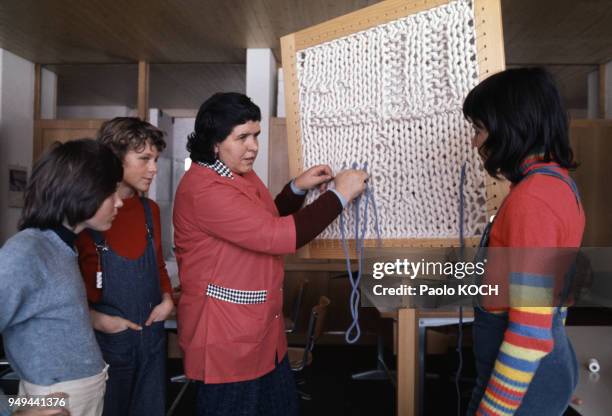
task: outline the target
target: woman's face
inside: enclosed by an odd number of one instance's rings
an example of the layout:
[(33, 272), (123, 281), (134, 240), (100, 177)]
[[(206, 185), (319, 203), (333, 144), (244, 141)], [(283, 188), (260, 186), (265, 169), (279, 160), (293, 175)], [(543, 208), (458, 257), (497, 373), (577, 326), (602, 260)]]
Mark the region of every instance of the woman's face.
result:
[(259, 121), (247, 121), (246, 123), (235, 126), (230, 134), (221, 142), (215, 145), (215, 151), (219, 159), (234, 173), (242, 175), (251, 171), (258, 152), (258, 136), (261, 130)]
[(89, 218), (84, 223), (84, 227), (99, 231), (105, 231), (111, 228), (112, 222), (117, 214), (117, 210), (124, 205), (123, 204), (118, 192), (115, 192), (105, 199), (96, 212), (93, 217)]

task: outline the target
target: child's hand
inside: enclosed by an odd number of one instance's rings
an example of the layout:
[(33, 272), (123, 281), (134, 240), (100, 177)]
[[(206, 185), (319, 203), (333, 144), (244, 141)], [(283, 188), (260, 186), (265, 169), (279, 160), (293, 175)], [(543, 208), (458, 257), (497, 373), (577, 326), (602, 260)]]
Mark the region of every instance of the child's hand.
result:
[(167, 293), (164, 293), (162, 302), (155, 307), (151, 312), (149, 317), (145, 323), (145, 326), (150, 326), (154, 322), (163, 321), (171, 314), (174, 309), (174, 304), (171, 295)]
[(60, 408), (54, 407), (52, 408), (33, 408), (18, 410), (12, 414), (14, 416), (70, 416), (70, 412), (64, 408)]
[(111, 334), (123, 331), (127, 329), (138, 330), (142, 330), (142, 327), (135, 323), (122, 317), (112, 316), (90, 309), (91, 322), (94, 329), (102, 332)]

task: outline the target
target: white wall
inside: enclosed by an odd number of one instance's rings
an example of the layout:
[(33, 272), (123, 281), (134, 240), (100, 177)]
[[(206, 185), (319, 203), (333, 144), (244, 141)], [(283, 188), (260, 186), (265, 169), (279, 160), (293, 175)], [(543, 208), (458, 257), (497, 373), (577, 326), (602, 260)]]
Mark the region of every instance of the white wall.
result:
[(587, 77), (587, 88), (588, 92), (587, 105), (587, 117), (591, 119), (598, 118), (599, 108), (599, 72), (597, 69), (596, 71), (590, 72)]
[(174, 146), (173, 129), (173, 118), (163, 112), (156, 109), (150, 109), (149, 121), (158, 127), (166, 133), (165, 139), (167, 146), (158, 161), (158, 171), (152, 184), (149, 193), (149, 197), (157, 202), (160, 208), (160, 215), (162, 239), (162, 248), (164, 257), (170, 257), (173, 255), (172, 248), (173, 235), (172, 224), (172, 207), (174, 198), (173, 185), (173, 158), (172, 160)]
[(605, 72), (606, 70), (605, 79), (605, 118), (609, 119), (612, 118), (612, 60), (605, 65)]
[(186, 149), (187, 138), (193, 131), (195, 122), (195, 118), (175, 118), (173, 128), (174, 147), (173, 152), (174, 171), (173, 174), (173, 196), (176, 192), (177, 186), (185, 171), (184, 167), (185, 165), (185, 159), (189, 157), (189, 154)]
[(41, 113), (40, 117), (43, 119), (53, 119), (57, 118), (57, 75), (48, 69), (42, 68), (41, 71)]
[(259, 150), (257, 158), (254, 165), (254, 169), (265, 185), (268, 185), (268, 153), (269, 131), (269, 122), (270, 118), (275, 116), (276, 87), (277, 65), (271, 49), (247, 49), (246, 66), (246, 95), (250, 97), (254, 103), (260, 107), (261, 111), (261, 133), (259, 137)]
[(110, 105), (106, 106), (57, 106), (57, 118), (62, 119), (111, 119), (115, 117), (137, 116), (136, 110), (126, 106), (116, 105)]
[(599, 69), (588, 74), (587, 86), (588, 90), (588, 118), (595, 118), (599, 117), (599, 99), (600, 87), (599, 89), (600, 71), (602, 67), (605, 72), (604, 77), (605, 88), (604, 95), (605, 93), (604, 102), (604, 118), (608, 119), (612, 119), (612, 60), (604, 65), (599, 67)]
[(282, 118), (286, 117), (285, 101), (284, 80), (284, 75), (283, 68), (278, 68), (277, 79), (278, 77), (277, 88), (277, 98), (276, 113), (276, 117)]
[(17, 224), (21, 214), (21, 208), (11, 208), (7, 207), (8, 191), (8, 165), (14, 165), (26, 167), (31, 172), (33, 145), (33, 117), (35, 68), (34, 64), (5, 50), (0, 49), (0, 245), (17, 231)]

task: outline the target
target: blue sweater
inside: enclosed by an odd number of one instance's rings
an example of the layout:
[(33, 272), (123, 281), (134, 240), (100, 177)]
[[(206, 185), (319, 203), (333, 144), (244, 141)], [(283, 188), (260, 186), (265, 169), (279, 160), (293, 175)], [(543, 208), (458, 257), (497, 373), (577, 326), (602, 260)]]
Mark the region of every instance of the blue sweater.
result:
[(23, 380), (39, 385), (45, 385), (92, 376), (101, 372), (105, 365), (92, 329), (83, 281), (79, 271), (76, 253), (61, 240), (54, 231), (29, 228), (11, 237), (0, 250), (0, 328), (8, 360), (13, 368)]

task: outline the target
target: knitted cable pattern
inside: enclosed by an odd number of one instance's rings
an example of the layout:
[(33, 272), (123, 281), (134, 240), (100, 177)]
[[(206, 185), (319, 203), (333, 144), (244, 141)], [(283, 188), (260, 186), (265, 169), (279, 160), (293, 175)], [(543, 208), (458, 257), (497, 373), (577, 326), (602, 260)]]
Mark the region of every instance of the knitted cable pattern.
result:
[[(482, 164), (476, 151), (470, 144), (472, 132), (461, 111), (462, 100), (478, 81), (473, 10), (471, 1), (457, 0), (445, 5), (297, 52), (302, 150), (305, 167), (326, 162), (337, 172), (355, 161), (360, 166), (368, 161), (371, 178), (369, 184), (375, 191), (382, 238), (451, 238), (459, 236), (459, 182), (461, 167), (466, 162), (465, 193), (465, 237), (481, 234), (486, 222), (486, 197)], [(340, 228), (337, 220), (321, 234), (321, 238), (341, 238)], [(353, 230), (355, 215), (347, 209), (346, 227)], [(376, 238), (374, 224), (371, 220), (364, 237)], [(315, 191), (308, 195), (308, 203), (319, 197)]]

